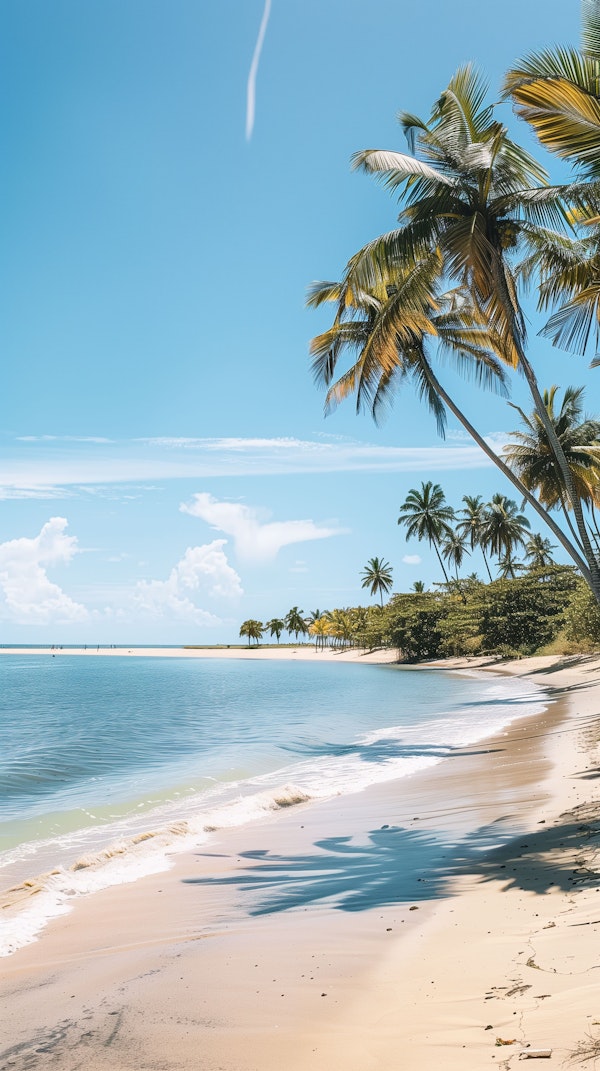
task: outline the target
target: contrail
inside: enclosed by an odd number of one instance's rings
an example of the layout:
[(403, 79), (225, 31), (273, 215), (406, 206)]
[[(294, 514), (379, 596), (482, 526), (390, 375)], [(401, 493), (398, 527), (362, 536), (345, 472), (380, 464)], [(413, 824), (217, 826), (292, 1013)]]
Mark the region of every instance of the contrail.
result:
[(271, 0), (265, 0), (265, 4), (261, 22), (249, 73), (247, 87), (246, 139), (249, 141), (252, 135), (255, 115), (255, 93), (256, 79), (261, 52), (271, 9)]

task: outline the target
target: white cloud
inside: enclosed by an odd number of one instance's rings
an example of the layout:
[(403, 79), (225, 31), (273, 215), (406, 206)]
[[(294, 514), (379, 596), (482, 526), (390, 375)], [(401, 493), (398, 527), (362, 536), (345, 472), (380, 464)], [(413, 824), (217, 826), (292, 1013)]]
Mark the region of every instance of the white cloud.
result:
[(265, 4), (258, 35), (252, 59), (248, 78), (247, 87), (246, 130), (246, 139), (250, 140), (253, 131), (255, 114), (255, 98), (256, 80), (259, 62), (270, 13), (271, 4), (271, 0), (265, 0)]
[(3, 597), (0, 608), (4, 613), (18, 623), (39, 624), (82, 621), (88, 618), (88, 611), (84, 606), (74, 601), (57, 585), (48, 578), (46, 568), (69, 562), (77, 552), (77, 538), (65, 534), (68, 522), (65, 518), (53, 517), (42, 528), (38, 536), (31, 538), (23, 537), (0, 544), (0, 591)]
[(420, 556), (416, 554), (412, 555), (405, 555), (402, 559), (402, 563), (409, 565), (417, 565), (421, 564), (422, 560)]
[(209, 544), (188, 548), (183, 557), (173, 568), (167, 580), (139, 581), (135, 589), (134, 602), (138, 609), (152, 616), (168, 615), (191, 620), (200, 625), (214, 625), (222, 623), (218, 617), (197, 605), (191, 595), (198, 592), (207, 597), (218, 599), (240, 597), (243, 593), (240, 577), (230, 565), (224, 552), (225, 540), (215, 540)]
[(194, 494), (192, 504), (182, 504), (180, 510), (205, 521), (214, 528), (233, 536), (237, 555), (243, 560), (259, 562), (273, 559), (282, 547), (301, 542), (331, 537), (342, 533), (341, 529), (317, 526), (312, 520), (300, 520), (260, 523), (258, 510), (238, 503), (219, 501), (207, 493)]

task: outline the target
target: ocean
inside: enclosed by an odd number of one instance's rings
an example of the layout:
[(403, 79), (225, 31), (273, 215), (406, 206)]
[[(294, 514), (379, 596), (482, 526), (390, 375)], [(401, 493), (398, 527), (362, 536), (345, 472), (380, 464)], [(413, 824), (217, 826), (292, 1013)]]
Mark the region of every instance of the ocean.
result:
[(240, 826), (295, 805), (360, 792), (374, 784), (403, 778), (441, 763), (456, 750), (498, 732), (516, 718), (543, 710), (547, 694), (528, 681), (488, 674), (463, 675), (390, 666), (236, 659), (88, 656), (33, 654), (0, 656), (0, 888), (12, 891), (1, 898), (8, 907), (0, 924), (0, 955), (6, 955), (37, 938), (47, 920), (68, 910), (76, 897), (168, 868), (173, 855), (210, 841), (224, 827)]

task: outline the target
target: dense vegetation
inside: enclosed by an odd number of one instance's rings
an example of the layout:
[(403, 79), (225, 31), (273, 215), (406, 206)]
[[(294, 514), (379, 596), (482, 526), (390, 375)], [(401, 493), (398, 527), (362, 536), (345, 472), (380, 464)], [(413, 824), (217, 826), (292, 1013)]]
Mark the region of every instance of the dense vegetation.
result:
[[(484, 583), (474, 576), (437, 585), (433, 591), (418, 590), (393, 596), (385, 606), (351, 607), (307, 615), (295, 635), (314, 641), (317, 649), (358, 647), (367, 649), (396, 648), (402, 661), (413, 662), (448, 657), (486, 654), (513, 657), (547, 651), (587, 651), (600, 643), (600, 611), (589, 589), (574, 567), (553, 564), (543, 568), (532, 568), (523, 576)], [(243, 623), (240, 633), (258, 642), (270, 629), (257, 620)]]

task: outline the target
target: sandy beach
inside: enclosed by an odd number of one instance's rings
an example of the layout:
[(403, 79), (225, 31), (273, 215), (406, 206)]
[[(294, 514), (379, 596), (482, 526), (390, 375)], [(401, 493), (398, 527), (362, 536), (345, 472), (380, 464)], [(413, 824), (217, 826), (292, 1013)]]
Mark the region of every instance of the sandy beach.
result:
[[(550, 1051), (551, 1066), (562, 1066), (578, 1047), (600, 1037), (600, 981), (597, 940), (600, 923), (600, 874), (596, 869), (598, 805), (598, 658), (537, 658), (497, 666), (550, 688), (554, 699), (545, 713), (513, 722), (507, 731), (457, 755), (427, 773), (373, 787), (352, 797), (290, 809), (251, 826), (219, 832), (207, 850), (179, 857), (171, 871), (80, 899), (71, 913), (53, 921), (39, 939), (3, 961), (0, 994), (4, 1021), (0, 1065), (20, 1071), (31, 1068), (214, 1071), (344, 1071), (509, 1068), (522, 1057)], [(411, 851), (425, 847), (430, 830), (475, 830), (461, 856), (410, 885)], [(246, 657), (349, 657), (300, 648), (247, 653)], [(484, 664), (474, 660), (440, 664), (440, 668), (473, 671)], [(393, 898), (400, 869), (404, 879), (402, 899)], [(220, 656), (244, 657), (243, 650)]]

